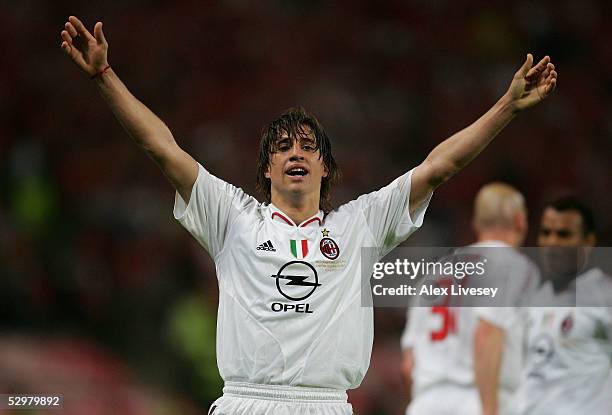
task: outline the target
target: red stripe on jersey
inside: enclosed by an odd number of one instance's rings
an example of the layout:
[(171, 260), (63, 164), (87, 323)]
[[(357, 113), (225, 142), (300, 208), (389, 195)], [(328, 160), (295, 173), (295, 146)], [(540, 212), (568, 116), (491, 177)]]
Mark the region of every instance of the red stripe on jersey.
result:
[(276, 216), (280, 217), (282, 219), (288, 224), (292, 226), (295, 226), (294, 223), (281, 214), (277, 212), (273, 212), (272, 217), (272, 219)]
[(300, 227), (304, 227), (309, 224), (315, 221), (318, 221), (320, 225), (321, 223), (321, 219), (318, 217), (314, 217), (304, 223), (300, 225)]

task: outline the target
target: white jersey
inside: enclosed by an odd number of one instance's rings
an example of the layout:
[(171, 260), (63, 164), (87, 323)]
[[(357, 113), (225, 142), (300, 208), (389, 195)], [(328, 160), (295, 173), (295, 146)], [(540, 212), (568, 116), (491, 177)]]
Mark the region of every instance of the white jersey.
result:
[[(499, 383), (499, 414), (513, 413), (514, 398), (519, 388), (523, 355), (522, 343), (527, 316), (519, 307), (527, 294), (536, 286), (539, 280), (539, 273), (534, 265), (528, 258), (504, 243), (496, 241), (488, 241), (467, 247), (464, 252), (471, 254), (477, 253), (479, 247), (483, 247), (482, 255), (485, 255), (491, 268), (501, 272), (491, 273), (499, 280), (494, 285), (500, 288), (495, 303), (506, 307), (433, 307), (415, 306), (408, 310), (407, 324), (402, 337), (402, 349), (411, 348), (414, 358), (412, 401), (410, 405), (418, 407), (420, 398), (439, 394), (431, 391), (449, 391), (451, 387), (464, 392), (451, 395), (461, 397), (455, 404), (464, 407), (460, 401), (478, 402), (478, 405), (470, 405), (470, 411), (461, 413), (480, 414), (479, 397), (475, 381), (474, 364), (474, 336), (478, 319), (481, 318), (505, 330), (504, 347)], [(448, 402), (439, 401), (440, 408), (448, 406)], [(435, 401), (427, 406), (435, 406)], [(460, 248), (456, 253), (461, 254)]]
[(220, 291), (217, 327), (217, 362), (221, 376), (226, 382), (330, 388), (345, 390), (359, 386), (369, 366), (373, 337), (373, 308), (362, 306), (361, 247), (378, 247), (376, 261), (405, 239), (420, 226), (429, 200), (420, 207), (413, 221), (409, 214), (411, 172), (406, 173), (382, 189), (363, 196), (326, 215), (322, 212), (298, 225), (272, 204), (262, 204), (239, 189), (215, 177), (201, 166), (187, 206), (177, 193), (174, 212), (175, 218), (192, 234), (214, 259)]
[[(612, 382), (610, 381), (612, 352), (612, 308), (609, 307), (612, 296), (612, 280), (598, 269), (594, 268), (578, 276), (576, 282), (579, 295), (589, 295), (588, 307), (534, 307), (529, 310), (528, 355), (522, 392), (523, 404), (523, 414), (536, 415), (553, 414), (557, 415), (574, 414), (607, 415), (612, 413)], [(554, 294), (551, 282), (547, 282), (540, 289), (538, 299), (549, 304), (551, 299), (562, 306), (576, 302), (571, 290), (558, 294)], [(607, 305), (608, 307), (592, 307), (593, 304)]]

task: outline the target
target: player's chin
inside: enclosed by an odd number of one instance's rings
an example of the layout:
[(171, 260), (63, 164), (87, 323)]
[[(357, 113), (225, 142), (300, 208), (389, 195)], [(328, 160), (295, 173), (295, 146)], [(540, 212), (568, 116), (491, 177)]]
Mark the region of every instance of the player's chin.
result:
[(287, 175), (287, 179), (286, 181), (289, 186), (302, 186), (306, 185), (309, 181), (309, 177), (308, 175), (300, 176), (293, 176)]
[(306, 180), (293, 180), (289, 183), (287, 183), (287, 189), (291, 192), (297, 194), (301, 194), (308, 193), (311, 188), (311, 187), (310, 183)]

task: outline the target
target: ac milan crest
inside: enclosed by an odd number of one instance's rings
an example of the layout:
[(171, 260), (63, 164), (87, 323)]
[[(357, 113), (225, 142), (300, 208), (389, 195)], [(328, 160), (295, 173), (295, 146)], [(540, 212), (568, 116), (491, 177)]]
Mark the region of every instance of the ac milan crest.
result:
[(331, 260), (335, 260), (339, 255), (340, 251), (338, 246), (336, 242), (332, 239), (327, 237), (321, 239), (320, 244), (320, 249), (322, 254), (327, 258)]

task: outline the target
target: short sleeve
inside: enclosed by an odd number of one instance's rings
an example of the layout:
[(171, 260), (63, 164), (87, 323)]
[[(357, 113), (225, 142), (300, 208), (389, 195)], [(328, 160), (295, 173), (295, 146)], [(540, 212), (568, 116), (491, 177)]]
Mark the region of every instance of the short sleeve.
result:
[(413, 169), (379, 190), (362, 196), (350, 203), (362, 212), (366, 223), (375, 240), (376, 244), (380, 249), (380, 257), (384, 256), (405, 240), (422, 225), (425, 213), (431, 199), (433, 191), (427, 198), (415, 211), (412, 218), (410, 214), (411, 209), (409, 205), (412, 175)]
[(173, 213), (175, 218), (210, 254), (214, 258), (221, 252), (233, 221), (251, 204), (257, 204), (256, 200), (238, 188), (212, 175), (199, 164), (198, 176), (192, 188), (190, 199), (187, 204), (178, 193), (176, 193)]
[(482, 319), (495, 326), (506, 331), (510, 329), (521, 317), (521, 309), (513, 307), (475, 307), (474, 312), (477, 317)]

